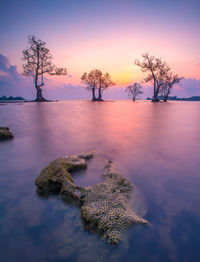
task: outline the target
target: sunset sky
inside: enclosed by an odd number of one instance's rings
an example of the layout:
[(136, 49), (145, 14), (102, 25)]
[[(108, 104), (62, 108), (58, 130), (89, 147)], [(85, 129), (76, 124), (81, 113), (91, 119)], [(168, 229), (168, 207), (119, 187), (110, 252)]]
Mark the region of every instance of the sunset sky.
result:
[(134, 60), (147, 51), (155, 55), (164, 59), (172, 68), (174, 72), (188, 78), (199, 80), (200, 76), (200, 0), (169, 0), (165, 1), (155, 0), (108, 0), (104, 1), (86, 0), (23, 0), (19, 1), (9, 0), (1, 0), (0, 5), (0, 33), (1, 37), (0, 46), (0, 53), (8, 59), (10, 65), (16, 65), (18, 73), (22, 72), (22, 50), (27, 47), (27, 36), (31, 34), (47, 42), (47, 46), (50, 50), (54, 57), (54, 63), (60, 66), (67, 67), (70, 76), (55, 79), (57, 84), (62, 83), (76, 86), (80, 84), (80, 78), (83, 72), (87, 72), (94, 68), (98, 68), (104, 71), (108, 71), (117, 85), (117, 87), (122, 87), (134, 81), (141, 81), (144, 75), (140, 71), (134, 64)]

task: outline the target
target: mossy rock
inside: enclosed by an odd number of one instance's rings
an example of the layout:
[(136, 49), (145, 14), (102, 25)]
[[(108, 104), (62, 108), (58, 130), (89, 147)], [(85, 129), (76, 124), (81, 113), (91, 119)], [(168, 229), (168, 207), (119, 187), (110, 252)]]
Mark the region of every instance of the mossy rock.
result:
[(71, 196), (76, 198), (77, 196), (76, 194), (75, 196), (76, 185), (75, 185), (71, 175), (70, 172), (75, 171), (73, 170), (83, 169), (87, 168), (87, 165), (86, 160), (92, 157), (94, 153), (88, 152), (90, 153), (85, 153), (77, 155), (62, 157), (57, 159), (53, 161), (45, 168), (41, 171), (40, 175), (36, 178), (35, 183), (37, 187), (37, 190), (40, 195), (48, 195), (54, 193), (59, 193)]
[(86, 160), (92, 157), (94, 153), (87, 153), (59, 158), (53, 161), (45, 168), (42, 171), (35, 181), (39, 195), (48, 195), (55, 192), (61, 194), (63, 197), (63, 201), (66, 197), (68, 203), (70, 203), (69, 198), (75, 200), (81, 208), (81, 215), (84, 227), (88, 230), (98, 233), (99, 235), (108, 240), (109, 243), (114, 244), (118, 244), (123, 238), (124, 232), (130, 227), (139, 224), (149, 224), (146, 220), (138, 216), (134, 211), (129, 202), (132, 195), (131, 193), (135, 187), (130, 181), (119, 173), (112, 161), (109, 161), (104, 170), (103, 176), (103, 182), (94, 185), (89, 187), (79, 187), (75, 185), (70, 172), (77, 169), (82, 169), (87, 167)]
[(14, 135), (10, 132), (8, 127), (0, 127), (0, 140), (5, 140), (10, 139), (14, 137)]

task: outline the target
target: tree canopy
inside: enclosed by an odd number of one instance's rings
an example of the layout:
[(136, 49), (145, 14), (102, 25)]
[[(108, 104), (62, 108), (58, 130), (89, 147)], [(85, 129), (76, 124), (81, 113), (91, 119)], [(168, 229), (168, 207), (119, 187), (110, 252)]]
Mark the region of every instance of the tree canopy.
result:
[(127, 92), (130, 99), (131, 98), (134, 102), (136, 98), (136, 97), (141, 94), (143, 93), (142, 88), (142, 87), (139, 83), (135, 83), (126, 87), (125, 92)]
[[(107, 73), (103, 74), (99, 69), (94, 69), (88, 73), (84, 73), (82, 77), (81, 78), (82, 82), (85, 84), (88, 91), (92, 91), (92, 101), (102, 101), (102, 93), (109, 87), (115, 85), (115, 83), (111, 80), (111, 76)], [(96, 97), (96, 90), (98, 94), (98, 97)]]

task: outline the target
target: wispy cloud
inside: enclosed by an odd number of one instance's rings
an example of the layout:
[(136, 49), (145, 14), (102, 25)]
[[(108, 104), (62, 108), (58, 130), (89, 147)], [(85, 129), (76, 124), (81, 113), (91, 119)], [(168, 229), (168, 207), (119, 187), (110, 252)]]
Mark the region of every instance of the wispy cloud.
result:
[(172, 95), (176, 95), (180, 97), (200, 96), (200, 79), (191, 78), (187, 78), (183, 80), (182, 79), (182, 83), (176, 86), (173, 90)]

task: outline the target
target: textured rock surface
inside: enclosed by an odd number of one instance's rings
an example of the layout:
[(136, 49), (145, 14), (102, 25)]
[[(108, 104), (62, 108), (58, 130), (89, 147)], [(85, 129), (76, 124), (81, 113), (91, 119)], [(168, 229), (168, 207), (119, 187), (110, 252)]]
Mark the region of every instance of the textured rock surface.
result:
[[(35, 183), (37, 186), (38, 193), (42, 195), (48, 195), (55, 192), (60, 194), (68, 199), (69, 202), (69, 197), (81, 204), (81, 216), (86, 229), (97, 233), (104, 238), (108, 240), (109, 243), (116, 244), (122, 240), (124, 232), (131, 226), (139, 224), (148, 224), (148, 222), (142, 218), (136, 215), (129, 201), (132, 195), (132, 191), (135, 191), (132, 183), (119, 173), (112, 161), (109, 161), (104, 170), (103, 177), (103, 182), (94, 185), (89, 187), (78, 187), (75, 185), (70, 172), (77, 169), (87, 168), (86, 160), (92, 157), (94, 153), (90, 152), (81, 154), (59, 158), (51, 162), (40, 174), (36, 179)], [(137, 203), (136, 197), (134, 203)]]
[(8, 127), (0, 127), (0, 140), (6, 140), (14, 137), (12, 133), (10, 132)]
[(114, 166), (114, 165), (110, 160), (105, 168), (103, 176), (104, 180), (102, 183), (97, 184), (93, 186), (82, 189), (82, 196), (83, 204), (81, 208), (81, 215), (83, 220), (90, 229), (96, 231), (113, 244), (117, 244), (123, 237), (123, 232), (129, 227), (133, 225), (140, 224), (148, 224), (147, 221), (137, 216), (129, 204), (130, 193), (134, 187), (131, 182), (121, 175)]
[(86, 168), (87, 166), (86, 160), (92, 157), (94, 153), (90, 152), (87, 152), (89, 153), (84, 153), (77, 155), (62, 157), (55, 160), (50, 163), (47, 167), (43, 169), (39, 176), (36, 178), (35, 183), (36, 184), (38, 193), (42, 195), (48, 195), (55, 192), (71, 196), (75, 198), (79, 197), (75, 194), (76, 186), (73, 180), (71, 175), (70, 172), (75, 170), (82, 169)]

